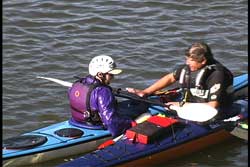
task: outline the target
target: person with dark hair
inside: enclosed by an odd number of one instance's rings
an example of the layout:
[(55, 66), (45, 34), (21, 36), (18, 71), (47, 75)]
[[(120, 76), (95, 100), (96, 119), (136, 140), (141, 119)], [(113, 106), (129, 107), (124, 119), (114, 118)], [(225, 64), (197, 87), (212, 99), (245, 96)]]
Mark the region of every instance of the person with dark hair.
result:
[[(182, 65), (177, 68), (171, 73), (167, 74), (150, 86), (143, 90), (136, 89), (132, 88), (126, 88), (128, 92), (136, 94), (140, 96), (145, 96), (150, 95), (157, 91), (162, 89), (178, 81), (181, 89), (183, 90), (183, 98), (181, 102), (168, 102), (167, 104), (177, 105), (180, 106), (185, 105), (185, 103), (205, 103), (217, 109), (229, 106), (233, 102), (228, 99), (229, 92), (228, 91), (231, 86), (232, 88), (233, 80), (233, 76), (231, 72), (224, 66), (221, 63), (214, 59), (212, 52), (209, 46), (205, 43), (201, 42), (197, 42), (192, 44), (185, 52), (186, 64)], [(225, 111), (219, 112), (220, 117), (225, 117), (229, 114)]]

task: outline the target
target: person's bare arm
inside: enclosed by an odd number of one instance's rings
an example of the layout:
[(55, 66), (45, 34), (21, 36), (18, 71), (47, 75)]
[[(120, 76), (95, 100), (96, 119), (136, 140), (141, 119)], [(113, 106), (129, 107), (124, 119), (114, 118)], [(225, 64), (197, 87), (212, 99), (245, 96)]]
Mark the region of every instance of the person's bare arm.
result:
[(173, 73), (169, 73), (171, 74), (168, 74), (163, 77), (147, 88), (142, 91), (149, 95), (150, 94), (154, 93), (154, 92), (162, 89), (172, 84), (176, 81), (174, 77)]
[(153, 84), (147, 88), (146, 88), (143, 90), (136, 89), (132, 88), (126, 88), (126, 89), (128, 92), (137, 94), (137, 95), (142, 97), (146, 95), (149, 95), (155, 92), (156, 91), (160, 90), (170, 85), (176, 81), (174, 77), (173, 73), (169, 73), (171, 74), (168, 74), (164, 76)]

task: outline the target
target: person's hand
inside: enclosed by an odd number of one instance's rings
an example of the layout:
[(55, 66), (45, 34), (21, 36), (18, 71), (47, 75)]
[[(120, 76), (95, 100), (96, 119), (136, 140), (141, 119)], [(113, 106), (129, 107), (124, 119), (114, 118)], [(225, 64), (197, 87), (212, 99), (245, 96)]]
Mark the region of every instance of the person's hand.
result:
[(133, 93), (141, 97), (143, 97), (147, 95), (144, 91), (143, 93), (143, 90), (141, 90), (133, 88), (126, 88), (126, 89), (128, 92)]
[(170, 110), (169, 109), (171, 110), (171, 106), (175, 106), (179, 107), (179, 102), (167, 102), (169, 103), (164, 103), (169, 107), (165, 107), (166, 110)]

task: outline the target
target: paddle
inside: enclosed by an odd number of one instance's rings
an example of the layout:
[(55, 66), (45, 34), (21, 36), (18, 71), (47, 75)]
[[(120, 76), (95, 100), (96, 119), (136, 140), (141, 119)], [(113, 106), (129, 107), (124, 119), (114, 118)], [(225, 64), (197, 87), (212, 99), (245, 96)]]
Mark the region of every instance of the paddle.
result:
[(123, 134), (113, 139), (108, 140), (98, 146), (97, 149), (100, 150), (112, 145), (113, 145), (118, 141), (125, 135)]
[[(205, 122), (209, 120), (214, 117), (217, 113), (217, 110), (214, 108), (208, 105), (200, 103), (192, 103), (186, 104), (182, 107), (180, 107), (172, 105), (167, 105), (159, 101), (158, 101), (151, 99), (144, 98), (136, 95), (132, 93), (126, 92), (128, 91), (123, 91), (120, 89), (114, 89), (114, 94), (119, 97), (122, 97), (139, 101), (151, 104), (160, 106), (165, 107), (171, 110), (173, 110), (177, 113), (178, 117), (186, 120), (200, 122)], [(39, 78), (49, 80), (55, 82), (64, 86), (71, 87), (72, 85), (72, 83), (53, 78), (43, 77), (36, 77)]]
[(200, 122), (204, 122), (209, 120), (214, 117), (217, 113), (217, 110), (214, 108), (208, 105), (200, 103), (190, 103), (186, 104), (182, 107), (180, 107), (173, 105), (166, 105), (166, 104), (159, 101), (160, 100), (147, 99), (125, 91), (120, 90), (122, 89), (118, 89), (114, 92), (116, 96), (121, 97), (127, 98), (143, 102), (147, 103), (164, 107), (168, 108), (168, 109), (176, 111), (177, 114), (180, 118), (192, 121)]
[(229, 123), (229, 128), (226, 130), (230, 131), (230, 135), (231, 133), (232, 135), (242, 139), (248, 141), (248, 124), (240, 121), (245, 121), (241, 119), (245, 117), (240, 114), (238, 115), (237, 115), (233, 117), (226, 119), (222, 120), (224, 121), (222, 122)]
[(72, 87), (73, 83), (72, 83), (65, 81), (53, 78), (46, 77), (42, 77), (38, 76), (36, 77), (39, 78), (49, 80), (53, 82), (57, 83), (63, 86), (70, 87)]
[(243, 123), (239, 123), (234, 129), (230, 131), (231, 134), (235, 136), (244, 140), (248, 141), (248, 124)]

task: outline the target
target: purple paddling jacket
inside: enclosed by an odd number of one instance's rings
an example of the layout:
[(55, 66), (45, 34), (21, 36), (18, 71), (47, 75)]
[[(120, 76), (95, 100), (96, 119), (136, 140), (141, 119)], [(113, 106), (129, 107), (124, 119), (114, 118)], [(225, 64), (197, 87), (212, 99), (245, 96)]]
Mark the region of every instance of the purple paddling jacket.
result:
[(88, 114), (86, 114), (87, 106), (86, 104), (87, 100), (87, 95), (86, 95), (89, 90), (90, 85), (98, 84), (98, 86), (93, 89), (90, 95), (89, 106), (92, 112), (98, 112), (99, 116), (105, 127), (109, 130), (113, 137), (119, 136), (120, 134), (124, 133), (127, 129), (131, 127), (133, 120), (127, 117), (123, 117), (117, 113), (117, 108), (116, 101), (112, 91), (111, 87), (101, 84), (100, 81), (89, 75), (85, 78), (81, 79), (82, 83), (78, 82), (74, 83), (72, 87), (68, 91), (68, 95), (70, 103), (72, 116), (74, 119), (80, 122), (86, 122), (88, 118)]

